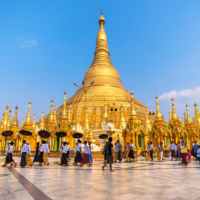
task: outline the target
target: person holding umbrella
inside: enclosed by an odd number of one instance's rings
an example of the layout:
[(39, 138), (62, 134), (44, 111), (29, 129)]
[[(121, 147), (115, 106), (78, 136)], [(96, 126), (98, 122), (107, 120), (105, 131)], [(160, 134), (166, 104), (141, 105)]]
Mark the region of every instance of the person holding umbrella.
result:
[(25, 167), (27, 164), (26, 160), (26, 156), (28, 148), (27, 143), (26, 145), (26, 140), (23, 140), (23, 146), (20, 153), (21, 155), (21, 160), (20, 165), (21, 167)]
[(39, 166), (42, 166), (42, 163), (44, 163), (43, 155), (44, 155), (45, 146), (45, 142), (46, 141), (42, 140), (42, 143), (39, 154)]

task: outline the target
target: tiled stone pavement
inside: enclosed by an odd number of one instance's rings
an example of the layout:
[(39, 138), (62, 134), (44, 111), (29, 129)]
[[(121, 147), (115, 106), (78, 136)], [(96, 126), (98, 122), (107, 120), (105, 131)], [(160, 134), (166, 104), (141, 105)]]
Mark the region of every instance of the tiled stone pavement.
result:
[[(186, 167), (180, 164), (180, 161), (174, 161), (156, 162), (146, 161), (142, 158), (133, 163), (118, 163), (114, 164), (115, 172), (110, 173), (107, 167), (104, 173), (101, 169), (102, 160), (94, 160), (94, 164), (90, 168), (84, 165), (81, 169), (79, 166), (74, 166), (70, 163), (70, 167), (59, 166), (58, 164), (59, 158), (50, 158), (50, 166), (39, 167), (36, 163), (33, 167), (21, 168), (18, 167), (14, 169), (8, 168), (0, 168), (0, 200), (30, 200), (35, 199), (39, 200), (54, 199), (52, 200), (87, 199), (87, 200), (94, 199), (119, 199), (121, 200), (134, 198), (143, 200), (150, 199), (172, 199), (176, 200), (187, 199), (200, 199), (200, 165), (198, 162), (194, 161)], [(0, 164), (3, 164), (4, 157), (0, 157)], [(25, 180), (16, 178), (18, 175), (22, 177), (23, 176)], [(19, 157), (14, 158), (19, 164)], [(30, 186), (30, 187), (26, 185), (28, 180)], [(43, 196), (39, 196), (42, 192)]]

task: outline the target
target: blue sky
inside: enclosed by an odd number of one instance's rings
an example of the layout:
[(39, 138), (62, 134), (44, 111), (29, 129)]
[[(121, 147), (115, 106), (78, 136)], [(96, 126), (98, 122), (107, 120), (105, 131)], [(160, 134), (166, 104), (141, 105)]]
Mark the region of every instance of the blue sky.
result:
[(194, 94), (200, 107), (200, 14), (200, 1), (171, 0), (167, 1), (152, 0), (140, 1), (133, 0), (119, 1), (93, 1), (53, 1), (49, 0), (37, 1), (12, 1), (0, 0), (0, 69), (1, 73), (0, 82), (1, 91), (0, 96), (0, 120), (3, 113), (8, 99), (13, 112), (12, 117), (14, 116), (14, 107), (18, 102), (19, 112), (18, 118), (21, 124), (21, 119), (26, 117), (29, 98), (32, 102), (31, 114), (36, 113), (36, 121), (40, 119), (43, 109), (46, 115), (50, 109), (52, 94), (54, 98), (55, 106), (59, 107), (63, 101), (63, 92), (66, 85), (67, 98), (73, 95), (77, 88), (73, 85), (74, 81), (81, 84), (85, 72), (91, 65), (94, 53), (97, 33), (99, 28), (98, 21), (101, 6), (106, 20), (105, 28), (107, 35), (111, 59), (115, 67), (119, 72), (124, 86), (129, 92), (132, 86), (136, 98), (145, 104), (150, 109), (155, 109), (155, 103), (156, 87), (160, 102), (161, 113), (165, 115), (165, 119), (168, 120), (168, 111), (171, 107), (171, 96), (173, 92), (178, 115), (182, 116), (186, 101), (188, 102), (191, 118), (194, 114)]

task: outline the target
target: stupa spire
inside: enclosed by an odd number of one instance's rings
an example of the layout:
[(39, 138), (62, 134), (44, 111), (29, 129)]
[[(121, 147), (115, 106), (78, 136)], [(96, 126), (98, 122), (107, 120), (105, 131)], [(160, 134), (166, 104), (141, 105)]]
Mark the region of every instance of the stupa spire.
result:
[(63, 120), (67, 119), (67, 114), (66, 101), (66, 91), (64, 91), (64, 99), (62, 112), (61, 117), (62, 121)]
[(171, 113), (169, 109), (169, 123), (171, 120)]
[(51, 107), (50, 114), (48, 120), (48, 122), (54, 122), (54, 109), (53, 111), (54, 105), (54, 101), (52, 97), (51, 103)]
[(23, 119), (22, 117), (21, 127), (20, 127), (22, 130), (23, 126)]
[(13, 125), (12, 126), (16, 128), (18, 128), (18, 124), (17, 115), (18, 106), (16, 104), (15, 110), (15, 114), (13, 122)]
[(11, 108), (9, 111), (9, 114), (6, 128), (7, 130), (11, 128), (10, 117), (11, 119)]
[(40, 123), (40, 130), (45, 130), (44, 116), (44, 111), (42, 111), (42, 115)]
[(33, 122), (33, 127), (35, 130), (35, 113), (34, 111)]
[(31, 113), (31, 100), (27, 103), (29, 104), (27, 117), (26, 118), (24, 125), (31, 125), (32, 124)]
[(195, 115), (194, 119), (197, 120), (199, 119), (199, 113), (196, 101), (195, 101), (194, 105), (195, 109)]
[(177, 119), (177, 115), (175, 109), (174, 100), (173, 96), (171, 100), (172, 100), (172, 119), (174, 119), (172, 120)]
[(132, 89), (131, 92), (131, 114), (130, 112), (131, 117), (137, 116), (137, 114), (135, 110), (134, 99), (133, 94), (134, 96)]
[(187, 118), (187, 123), (191, 123), (192, 122), (189, 114), (188, 104), (186, 102), (186, 106)]
[(158, 96), (156, 96), (156, 118), (162, 118), (162, 115), (160, 111), (158, 99)]
[(8, 120), (8, 110), (9, 106), (8, 108), (8, 103), (7, 101), (6, 110), (4, 116), (4, 128), (6, 128)]
[(150, 131), (150, 122), (148, 116), (148, 111), (146, 110), (145, 124), (145, 127), (147, 131), (149, 129)]

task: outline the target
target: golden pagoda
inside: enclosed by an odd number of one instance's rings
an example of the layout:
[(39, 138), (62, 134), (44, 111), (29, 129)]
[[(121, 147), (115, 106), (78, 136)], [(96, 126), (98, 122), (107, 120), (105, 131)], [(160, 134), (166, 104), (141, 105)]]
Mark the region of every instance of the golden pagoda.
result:
[(176, 145), (179, 140), (181, 131), (181, 123), (178, 117), (177, 116), (175, 108), (174, 100), (173, 96), (171, 100), (172, 102), (172, 113), (170, 117), (169, 118), (168, 129), (171, 134), (170, 135), (172, 134), (172, 138), (169, 138), (174, 141), (174, 142)]

